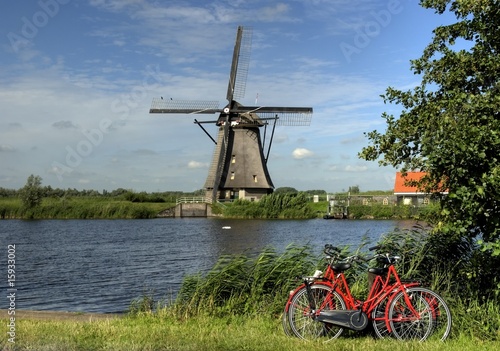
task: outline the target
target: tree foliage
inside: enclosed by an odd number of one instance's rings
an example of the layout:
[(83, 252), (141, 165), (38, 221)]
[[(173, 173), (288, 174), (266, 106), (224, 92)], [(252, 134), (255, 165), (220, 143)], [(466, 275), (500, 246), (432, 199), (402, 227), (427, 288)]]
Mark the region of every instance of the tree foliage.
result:
[(360, 193), (360, 189), (359, 185), (353, 185), (355, 186), (350, 186), (348, 191), (352, 194), (358, 194)]
[(276, 189), (275, 189), (273, 193), (276, 194), (297, 194), (299, 191), (296, 189), (292, 187), (280, 187)]
[(449, 192), (449, 196), (442, 198), (441, 221), (437, 228), (443, 233), (471, 239), (480, 236), (486, 241), (494, 241), (500, 237), (500, 25), (500, 0), (421, 0), (420, 4), (425, 8), (434, 9), (437, 14), (452, 12), (456, 18), (456, 23), (437, 27), (433, 32), (433, 38), (419, 59), (411, 60), (411, 70), (422, 78), (420, 85), (410, 90), (400, 90), (389, 87), (383, 97), (385, 102), (399, 105), (403, 108), (398, 119), (384, 112), (382, 116), (386, 121), (387, 128), (384, 133), (373, 131), (366, 134), (371, 144), (361, 150), (360, 157), (369, 160), (379, 160), (380, 164), (395, 166), (403, 171), (420, 170), (428, 172), (419, 185), (428, 192)]
[(23, 206), (28, 209), (32, 209), (40, 205), (43, 198), (43, 189), (41, 185), (43, 179), (39, 176), (34, 176), (32, 173), (27, 179), (25, 186), (21, 189), (19, 193)]

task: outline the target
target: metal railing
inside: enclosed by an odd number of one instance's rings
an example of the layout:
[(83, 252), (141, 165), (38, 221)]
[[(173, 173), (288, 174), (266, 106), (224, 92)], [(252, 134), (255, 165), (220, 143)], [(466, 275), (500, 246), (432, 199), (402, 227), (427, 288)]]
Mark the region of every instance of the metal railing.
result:
[(176, 200), (176, 204), (185, 203), (206, 203), (206, 198), (202, 196), (198, 197), (185, 197), (177, 198)]

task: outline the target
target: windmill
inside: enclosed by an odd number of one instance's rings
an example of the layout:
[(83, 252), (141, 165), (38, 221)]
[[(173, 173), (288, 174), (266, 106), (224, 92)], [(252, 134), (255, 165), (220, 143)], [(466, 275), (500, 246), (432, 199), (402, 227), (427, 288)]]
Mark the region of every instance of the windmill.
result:
[[(216, 144), (208, 176), (205, 183), (206, 197), (207, 202), (239, 198), (253, 201), (260, 199), (263, 195), (272, 193), (274, 188), (267, 166), (269, 154), (276, 126), (309, 126), (312, 115), (312, 107), (280, 107), (258, 106), (243, 106), (235, 99), (240, 99), (244, 96), (250, 57), (252, 34), (250, 29), (238, 26), (227, 92), (227, 97), (228, 104), (220, 110), (218, 101), (200, 101), (154, 98), (149, 113), (188, 114), (219, 114), (218, 119), (213, 121), (194, 121), (210, 138)], [(203, 126), (206, 123), (215, 123), (218, 127), (218, 135), (216, 141)], [(265, 157), (264, 149), (267, 127), (273, 125)], [(260, 130), (264, 126), (264, 135), (261, 139)]]

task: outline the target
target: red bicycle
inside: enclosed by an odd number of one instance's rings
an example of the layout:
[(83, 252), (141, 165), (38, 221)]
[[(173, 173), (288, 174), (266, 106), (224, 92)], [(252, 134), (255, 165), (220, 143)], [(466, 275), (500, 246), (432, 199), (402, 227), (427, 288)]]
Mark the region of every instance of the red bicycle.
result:
[[(407, 281), (401, 280), (394, 266), (401, 258), (387, 254), (377, 254), (367, 259), (357, 255), (341, 258), (341, 250), (331, 245), (325, 245), (327, 264), (324, 274), (318, 270), (314, 276), (303, 277), (303, 283), (290, 294), (283, 313), (283, 326), (286, 333), (305, 339), (323, 339), (327, 341), (339, 337), (345, 329), (357, 331), (364, 330), (371, 323), (376, 335), (380, 338), (391, 336), (403, 340), (410, 339), (425, 340), (432, 336), (444, 341), (450, 333), (452, 320), (450, 310), (441, 296), (429, 289), (422, 287), (420, 281)], [(374, 277), (366, 300), (359, 300), (353, 297), (344, 273), (357, 261), (366, 261), (374, 259), (383, 264), (383, 267), (368, 269), (369, 274)], [(378, 245), (369, 250), (381, 249)]]

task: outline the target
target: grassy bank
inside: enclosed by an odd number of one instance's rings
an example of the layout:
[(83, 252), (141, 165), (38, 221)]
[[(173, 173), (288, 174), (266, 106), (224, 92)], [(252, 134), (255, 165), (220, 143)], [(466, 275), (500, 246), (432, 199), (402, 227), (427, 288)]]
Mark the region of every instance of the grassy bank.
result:
[[(498, 342), (485, 341), (460, 334), (445, 342), (400, 342), (393, 340), (378, 340), (370, 336), (352, 337), (342, 337), (327, 344), (309, 342), (286, 336), (282, 331), (279, 319), (266, 316), (231, 316), (219, 318), (200, 316), (182, 320), (167, 314), (144, 314), (115, 319), (86, 322), (54, 320), (49, 321), (29, 320), (16, 320), (16, 344), (8, 343), (2, 335), (1, 350), (73, 351), (124, 350), (130, 351), (139, 350), (191, 350), (195, 351), (212, 350), (268, 350), (277, 351), (306, 350), (317, 351), (354, 350), (358, 351), (379, 350), (420, 350), (424, 351), (445, 350), (498, 350)], [(6, 319), (1, 319), (2, 326), (6, 324)]]
[(41, 204), (35, 208), (31, 209), (25, 209), (22, 205), (21, 200), (17, 198), (0, 198), (0, 218), (9, 219), (9, 218), (36, 219), (117, 219), (121, 218), (126, 219), (138, 219), (155, 218), (161, 211), (176, 205), (171, 203), (135, 202), (113, 198), (99, 197), (75, 197), (73, 198), (44, 198)]
[[(128, 192), (114, 196), (94, 195), (64, 196), (46, 196), (42, 198), (40, 203), (30, 208), (26, 208), (19, 197), (11, 196), (0, 196), (0, 219), (131, 219), (141, 219), (156, 218), (160, 212), (174, 208), (176, 199), (174, 195), (166, 196)], [(255, 202), (240, 200), (212, 206), (213, 213), (221, 214), (226, 218), (257, 219), (305, 219), (322, 218), (328, 212), (328, 201), (313, 202), (311, 197), (304, 193), (294, 194), (282, 194), (276, 193), (263, 197), (261, 201)], [(380, 203), (372, 203), (368, 205), (353, 204), (348, 209), (350, 219), (419, 219), (424, 220), (437, 211), (437, 204), (423, 207), (384, 205)]]

